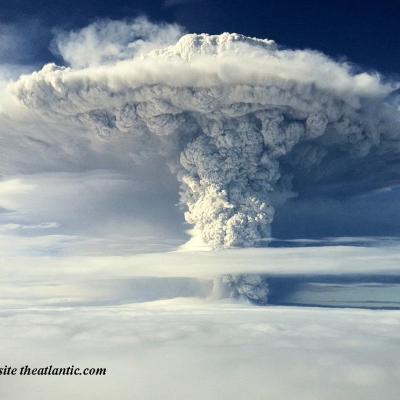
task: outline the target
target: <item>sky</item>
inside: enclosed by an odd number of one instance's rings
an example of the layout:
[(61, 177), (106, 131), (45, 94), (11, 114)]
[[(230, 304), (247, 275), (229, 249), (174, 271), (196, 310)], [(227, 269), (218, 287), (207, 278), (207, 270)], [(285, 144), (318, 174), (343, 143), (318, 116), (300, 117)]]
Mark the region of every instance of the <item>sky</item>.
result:
[(399, 399), (400, 209), (400, 30), (398, 1), (336, 1), (172, 0), (154, 1), (0, 0), (0, 360), (6, 365), (108, 367), (108, 376), (99, 378), (39, 377), (13, 377), (0, 387), (0, 397), (6, 400), (88, 398), (241, 400), (246, 398), (303, 399)]
[[(330, 116), (324, 115), (326, 93), (301, 95), (291, 93), (298, 117), (314, 137), (330, 121), (338, 131), (347, 130), (352, 137), (343, 139), (355, 145), (333, 144), (328, 134), (326, 140), (315, 140), (309, 145), (283, 143), (267, 138), (271, 116), (263, 117), (264, 146), (275, 147), (256, 170), (263, 186), (276, 185), (265, 209), (257, 188), (259, 205), (247, 205), (236, 195), (243, 212), (253, 212), (262, 222), (242, 235), (233, 234), (229, 240), (209, 231), (209, 242), (241, 244), (255, 242), (254, 231), (274, 220), (272, 235), (279, 238), (339, 236), (398, 235), (400, 229), (396, 221), (399, 192), (394, 186), (399, 179), (396, 167), (398, 161), (397, 146), (393, 139), (397, 117), (389, 117), (385, 107), (398, 108), (399, 37), (395, 2), (338, 1), (322, 5), (317, 2), (253, 1), (224, 1), (178, 0), (121, 2), (97, 1), (44, 1), (32, 3), (20, 0), (1, 4), (0, 27), (0, 75), (3, 87), (22, 73), (36, 71), (49, 62), (72, 66), (84, 87), (85, 74), (92, 76), (95, 91), (105, 83), (97, 72), (96, 66), (103, 66), (108, 79), (126, 79), (122, 61), (174, 43), (185, 33), (208, 33), (235, 32), (252, 37), (273, 39), (277, 45), (281, 65), (267, 73), (273, 74), (281, 68), (284, 78), (304, 83), (309, 80), (330, 94)], [(212, 174), (204, 165), (194, 165), (193, 153), (205, 151), (201, 140), (189, 145), (191, 135), (198, 135), (185, 115), (188, 111), (179, 104), (167, 110), (156, 94), (152, 100), (153, 111), (145, 103), (139, 117), (157, 134), (166, 129), (186, 129), (188, 138), (152, 143), (117, 134), (130, 129), (120, 124), (114, 130), (111, 119), (131, 118), (121, 104), (98, 105), (95, 100), (80, 93), (82, 109), (77, 108), (75, 100), (57, 99), (59, 87), (46, 87), (48, 77), (62, 74), (66, 93), (76, 91), (71, 74), (47, 68), (34, 77), (27, 76), (3, 91), (2, 100), (5, 118), (2, 139), (3, 156), (0, 165), (3, 178), (8, 176), (11, 182), (0, 182), (10, 199), (2, 201), (3, 234), (16, 233), (23, 236), (46, 232), (63, 238), (112, 235), (112, 248), (122, 251), (114, 236), (157, 237), (164, 242), (168, 236), (172, 245), (187, 238), (188, 222), (196, 227), (205, 226), (215, 217), (199, 213), (198, 201), (190, 200), (191, 190), (186, 181), (200, 171), (210, 178)], [(251, 81), (253, 73), (262, 76), (265, 64), (256, 64), (262, 57), (252, 54), (259, 42), (255, 41), (241, 59), (232, 60), (240, 69), (234, 77), (223, 71), (229, 84)], [(278, 130), (287, 125), (294, 137), (304, 128), (293, 122), (293, 115), (283, 115), (284, 122), (273, 122)], [(214, 71), (200, 64), (196, 73), (204, 79), (203, 86), (212, 85)], [(187, 71), (181, 71), (172, 78), (173, 84), (192, 85), (194, 80)], [(306, 95), (310, 101), (320, 98), (322, 113), (315, 104), (307, 111), (309, 118), (304, 118), (301, 102)], [(234, 152), (227, 157), (222, 143), (219, 155), (238, 172), (242, 168), (234, 158)], [(243, 118), (235, 122), (223, 121), (222, 132), (238, 130), (232, 124), (252, 124)], [(185, 177), (173, 170), (178, 146)], [(232, 36), (224, 38), (218, 46), (235, 52)], [(75, 213), (69, 209), (70, 199), (85, 186), (85, 196), (74, 201)], [(349, 105), (346, 118), (340, 116), (342, 105), (336, 106), (336, 96)], [(155, 77), (137, 78), (146, 84), (146, 79), (165, 80), (171, 79), (154, 69)], [(194, 207), (185, 217), (177, 204), (182, 202)], [(251, 164), (259, 149), (246, 152), (246, 163)], [(48, 193), (48, 185), (59, 180), (65, 183)], [(239, 64), (247, 57), (254, 57), (254, 71), (249, 70), (251, 63)], [(105, 96), (114, 96), (116, 87), (105, 88)], [(218, 95), (198, 92), (199, 99), (204, 98)], [(208, 122), (199, 121), (200, 129), (206, 132)], [(272, 42), (265, 42), (267, 51), (274, 52)], [(101, 201), (97, 193), (106, 190), (108, 194)], [(71, 110), (65, 115), (65, 101), (70, 102)], [(217, 172), (229, 180), (229, 170)], [(359, 119), (358, 101), (362, 106), (362, 123)], [(47, 204), (50, 195), (59, 200), (56, 207), (53, 200)], [(251, 102), (243, 92), (239, 101)], [(106, 136), (115, 134), (119, 139), (108, 140)], [(45, 203), (49, 216), (40, 208)], [(387, 131), (381, 144), (381, 130)], [(313, 169), (308, 163), (319, 164)], [(255, 109), (254, 116), (261, 120)], [(216, 50), (208, 43), (211, 52)]]
[[(202, 230), (208, 241), (218, 245), (254, 243), (260, 230), (274, 219), (272, 235), (281, 238), (339, 236), (398, 235), (399, 190), (392, 186), (398, 182), (396, 130), (398, 101), (397, 56), (399, 38), (393, 3), (343, 2), (321, 6), (314, 2), (287, 4), (280, 2), (222, 2), (168, 0), (163, 2), (114, 2), (90, 1), (75, 3), (61, 1), (34, 3), (20, 1), (4, 4), (0, 18), (0, 74), (3, 88), (9, 81), (16, 81), (21, 73), (37, 71), (50, 62), (74, 67), (74, 74), (49, 67), (38, 74), (25, 77), (2, 92), (4, 119), (2, 139), (3, 156), (0, 164), (2, 176), (11, 180), (0, 182), (0, 188), (9, 198), (1, 201), (2, 235), (35, 236), (40, 233), (74, 244), (76, 238), (110, 238), (109, 251), (119, 252), (132, 246), (129, 236), (143, 244), (139, 237), (162, 242), (168, 247), (185, 241), (190, 224)], [(278, 77), (263, 77), (281, 70), (284, 78), (321, 87), (321, 94), (290, 92), (300, 125), (288, 114), (274, 118), (266, 114), (261, 119), (256, 108), (253, 116), (263, 123), (264, 147), (271, 148), (256, 170), (248, 170), (249, 177), (256, 174), (263, 188), (273, 184), (275, 194), (261, 193), (255, 182), (251, 188), (256, 194), (255, 204), (249, 205), (241, 198), (246, 177), (235, 183), (236, 201), (241, 203), (241, 213), (253, 214), (262, 222), (239, 233), (235, 222), (230, 236), (206, 229), (216, 217), (200, 211), (215, 203), (211, 192), (206, 195), (208, 203), (191, 199), (192, 193), (207, 190), (208, 183), (196, 190), (192, 184), (199, 172), (211, 180), (213, 159), (196, 165), (194, 152), (204, 158), (213, 146), (219, 146), (217, 164), (231, 166), (217, 173), (229, 183), (230, 169), (241, 172), (256, 160), (262, 148), (246, 151), (246, 141), (240, 143), (246, 153), (243, 166), (235, 157), (235, 151), (226, 154), (223, 141), (205, 145), (203, 139), (190, 142), (197, 128), (207, 133), (208, 121), (191, 122), (193, 109), (202, 113), (207, 101), (218, 102), (220, 94), (199, 90), (198, 99), (188, 112), (176, 92), (169, 101), (180, 103), (166, 109), (163, 98), (172, 94), (154, 94), (150, 103), (146, 94), (141, 94), (143, 103), (138, 111), (139, 130), (148, 129), (156, 134), (150, 139), (133, 139), (124, 134), (132, 124), (131, 117), (124, 105), (124, 89), (108, 86), (101, 107), (95, 98), (78, 91), (85, 87), (86, 74), (92, 78), (94, 92), (106, 82), (96, 68), (101, 65), (109, 82), (127, 79), (125, 86), (133, 85), (123, 63), (136, 55), (140, 56), (175, 43), (184, 33), (203, 32), (215, 34), (227, 31), (260, 38), (273, 39), (278, 46), (278, 68), (272, 65), (268, 53), (275, 54), (272, 42), (265, 41), (266, 54), (255, 54), (258, 43), (255, 38), (247, 50), (235, 46), (233, 36), (225, 36), (218, 45), (207, 43), (210, 52), (224, 50), (238, 69), (235, 76), (209, 69), (213, 63), (194, 65), (195, 72), (183, 70), (170, 77), (155, 66), (168, 61), (168, 51), (156, 57), (152, 66), (132, 64), (133, 76), (144, 84), (153, 79), (179, 85), (193, 85), (193, 73), (203, 79), (202, 85), (211, 86), (216, 75), (233, 85), (243, 82), (252, 84), (253, 74), (273, 85)], [(223, 134), (241, 129), (253, 130), (249, 142), (259, 140), (258, 126), (248, 117), (236, 121), (220, 120)], [(345, 130), (352, 136), (337, 144), (328, 134), (325, 139), (314, 140), (329, 123), (339, 132)], [(62, 75), (65, 93), (76, 93), (81, 103), (78, 108), (75, 99), (59, 99), (59, 86), (48, 85), (50, 76)], [(268, 138), (272, 127), (277, 131), (287, 129), (294, 142)], [(186, 132), (178, 139), (159, 139), (166, 128)], [(305, 125), (313, 140), (311, 144), (295, 144)], [(241, 92), (229, 107), (238, 108), (237, 102), (258, 102)], [(302, 101), (306, 96), (310, 106), (305, 119)], [(342, 106), (338, 101), (349, 106), (346, 118), (340, 116)], [(192, 210), (187, 215), (177, 203), (185, 203)], [(191, 52), (199, 51), (188, 41), (183, 44)], [(182, 57), (178, 44), (172, 52)], [(143, 70), (153, 71), (154, 77), (144, 75)], [(236, 51), (243, 52), (243, 57), (236, 59)], [(283, 95), (280, 106), (288, 107)], [(80, 85), (76, 86), (73, 76), (79, 77)], [(223, 94), (229, 104), (231, 93)], [(264, 205), (262, 197), (272, 197)], [(180, 152), (180, 166), (175, 166)], [(250, 56), (255, 62), (244, 62)], [(76, 197), (83, 189), (86, 195)], [(98, 192), (108, 192), (102, 198)]]
[(53, 56), (48, 49), (48, 43), (52, 36), (52, 30), (57, 29), (71, 30), (83, 27), (99, 18), (123, 19), (146, 15), (153, 21), (175, 22), (184, 26), (188, 32), (206, 33), (238, 32), (250, 36), (271, 38), (288, 47), (316, 49), (334, 57), (347, 58), (367, 69), (376, 69), (389, 74), (397, 74), (400, 69), (400, 38), (397, 14), (398, 10), (398, 2), (394, 0), (372, 1), (350, 0), (338, 0), (322, 4), (318, 1), (280, 1), (230, 0), (228, 8), (225, 0), (198, 0), (128, 1), (116, 0), (111, 3), (104, 0), (56, 0), (52, 1), (40, 0), (33, 2), (25, 0), (17, 0), (10, 2), (1, 0), (0, 23), (18, 27), (18, 32), (25, 31), (30, 39), (29, 50), (23, 55), (14, 56), (24, 63), (33, 63), (47, 61)]

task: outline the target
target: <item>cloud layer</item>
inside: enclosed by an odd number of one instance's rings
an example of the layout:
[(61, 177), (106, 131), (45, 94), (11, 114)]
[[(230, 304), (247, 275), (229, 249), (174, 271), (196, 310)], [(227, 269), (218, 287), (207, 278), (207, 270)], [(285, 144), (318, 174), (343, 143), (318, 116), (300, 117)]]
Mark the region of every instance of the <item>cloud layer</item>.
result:
[(108, 374), (99, 378), (76, 377), (71, 385), (71, 377), (4, 377), (8, 382), (0, 388), (1, 398), (61, 399), (91, 397), (101, 400), (116, 397), (123, 400), (132, 398), (132, 391), (139, 397), (147, 400), (163, 398), (203, 400), (261, 398), (312, 400), (332, 400), (336, 399), (373, 400), (381, 396), (388, 400), (397, 400), (400, 350), (398, 332), (400, 321), (399, 313), (395, 311), (376, 311), (340, 309), (260, 308), (228, 304), (215, 304), (180, 299), (176, 301), (118, 305), (106, 307), (21, 307), (15, 310), (2, 308), (0, 315), (0, 343), (3, 364), (18, 366), (28, 364), (39, 367), (51, 364), (55, 366), (107, 367)]

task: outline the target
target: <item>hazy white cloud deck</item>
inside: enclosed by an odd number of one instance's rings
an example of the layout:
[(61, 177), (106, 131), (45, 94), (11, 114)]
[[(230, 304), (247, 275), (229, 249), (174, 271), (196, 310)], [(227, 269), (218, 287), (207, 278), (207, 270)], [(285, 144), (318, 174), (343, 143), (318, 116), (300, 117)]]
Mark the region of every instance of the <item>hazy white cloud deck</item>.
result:
[[(277, 278), (297, 274), (310, 277), (320, 274), (340, 277), (355, 274), (359, 280), (364, 276), (399, 276), (399, 250), (395, 241), (387, 238), (387, 243), (373, 241), (373, 247), (341, 246), (267, 248), (210, 252), (178, 252), (128, 255), (117, 257), (96, 256), (76, 257), (54, 256), (2, 257), (0, 283), (0, 344), (3, 363), (8, 365), (55, 366), (108, 367), (108, 375), (103, 377), (14, 377), (0, 388), (1, 397), (7, 399), (68, 399), (72, 397), (104, 399), (114, 398), (173, 399), (238, 399), (274, 397), (323, 400), (344, 399), (376, 399), (384, 389), (385, 399), (394, 400), (399, 396), (400, 311), (335, 308), (313, 308), (272, 306), (260, 307), (228, 299), (220, 299), (213, 289), (213, 278), (220, 274), (256, 272)], [(362, 284), (334, 286), (333, 290), (326, 283), (322, 300), (314, 291), (292, 292), (292, 301), (313, 303), (329, 300), (327, 305), (341, 306), (334, 301), (365, 300), (365, 292), (358, 292)], [(389, 282), (372, 288), (390, 297), (388, 290), (399, 307), (399, 286)], [(350, 238), (334, 241), (347, 243)]]
[(400, 375), (399, 363), (400, 347), (398, 332), (400, 328), (400, 313), (392, 311), (383, 311), (336, 309), (269, 308), (178, 299), (170, 301), (97, 307), (49, 308), (32, 307), (15, 310), (2, 310), (0, 317), (0, 343), (2, 350), (2, 362), (14, 365), (57, 365), (106, 366), (110, 373), (105, 377), (35, 377), (27, 378), (15, 377), (0, 387), (1, 398), (60, 399), (78, 398), (159, 399), (205, 399), (289, 398), (322, 400), (345, 399), (375, 399), (383, 394), (386, 400), (397, 400), (399, 392), (398, 383)]

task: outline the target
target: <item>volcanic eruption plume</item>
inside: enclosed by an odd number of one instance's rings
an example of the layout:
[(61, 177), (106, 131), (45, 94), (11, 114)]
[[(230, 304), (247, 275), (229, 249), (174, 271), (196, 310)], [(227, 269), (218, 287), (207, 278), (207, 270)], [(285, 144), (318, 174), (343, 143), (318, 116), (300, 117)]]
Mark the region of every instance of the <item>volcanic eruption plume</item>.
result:
[(68, 120), (85, 127), (104, 141), (114, 141), (127, 136), (134, 142), (138, 154), (158, 154), (178, 179), (181, 189), (181, 202), (185, 209), (185, 218), (206, 243), (214, 247), (250, 246), (269, 236), (275, 207), (297, 192), (319, 190), (340, 190), (359, 192), (399, 183), (400, 139), (400, 116), (396, 94), (397, 84), (385, 81), (377, 74), (357, 71), (350, 63), (335, 61), (316, 51), (282, 49), (272, 40), (251, 38), (236, 34), (225, 33), (220, 35), (186, 34), (172, 45), (140, 46), (140, 51), (123, 51), (123, 57), (108, 58), (66, 67), (49, 64), (39, 71), (22, 77), (12, 88), (20, 102), (54, 122)]

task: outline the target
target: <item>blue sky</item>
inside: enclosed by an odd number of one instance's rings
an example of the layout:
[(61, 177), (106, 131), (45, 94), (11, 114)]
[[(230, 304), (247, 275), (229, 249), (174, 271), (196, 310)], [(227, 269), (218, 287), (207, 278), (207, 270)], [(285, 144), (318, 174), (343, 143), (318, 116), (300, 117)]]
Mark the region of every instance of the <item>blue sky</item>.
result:
[(2, 0), (0, 4), (0, 22), (17, 26), (17, 29), (27, 32), (31, 39), (30, 50), (19, 60), (29, 64), (47, 61), (53, 57), (48, 48), (52, 35), (52, 30), (61, 28), (67, 30), (80, 28), (100, 18), (122, 19), (145, 15), (155, 21), (177, 22), (182, 25), (190, 32), (198, 32), (219, 33), (225, 31), (242, 33), (251, 36), (272, 38), (279, 43), (292, 48), (313, 48), (335, 57), (347, 57), (361, 66), (392, 74), (400, 71), (400, 27), (398, 23), (398, 0), (371, 1), (365, 0), (336, 0), (332, 2), (308, 1), (266, 0), (262, 1), (252, 0), (145, 0), (128, 1), (124, 0), (36, 0), (15, 0), (11, 2)]
[[(119, 60), (132, 60), (133, 53), (174, 44), (183, 33), (200, 32), (215, 33), (238, 32), (248, 36), (273, 39), (280, 46), (278, 52), (286, 78), (306, 85), (309, 79), (331, 94), (332, 107), (325, 107), (326, 96), (316, 99), (306, 89), (303, 96), (311, 96), (308, 103), (316, 104), (310, 122), (326, 128), (329, 120), (323, 112), (336, 110), (330, 117), (339, 131), (351, 135), (342, 143), (335, 143), (327, 130), (325, 139), (305, 140), (295, 146), (293, 158), (281, 155), (280, 151), (291, 151), (292, 147), (282, 150), (279, 143), (264, 137), (264, 150), (274, 148), (284, 173), (296, 172), (291, 190), (281, 178), (284, 195), (270, 200), (277, 206), (272, 235), (279, 238), (341, 236), (398, 235), (399, 189), (364, 194), (371, 190), (386, 188), (399, 183), (397, 129), (391, 130), (398, 122), (395, 112), (386, 113), (386, 107), (397, 111), (400, 100), (392, 91), (400, 86), (396, 73), (400, 70), (398, 12), (394, 3), (387, 1), (380, 4), (354, 1), (319, 4), (312, 2), (174, 0), (152, 1), (45, 1), (4, 3), (0, 0), (0, 75), (5, 79), (17, 79), (20, 73), (38, 70), (51, 61), (78, 69), (105, 63), (106, 72), (127, 80), (127, 71), (115, 69)], [(33, 236), (38, 232), (65, 234), (62, 241), (72, 243), (69, 235), (102, 238), (110, 234), (110, 244), (100, 249), (132, 249), (131, 238), (146, 237), (173, 246), (188, 239), (184, 231), (192, 226), (184, 223), (183, 209), (179, 207), (179, 185), (173, 172), (178, 153), (192, 143), (190, 125), (176, 150), (172, 139), (170, 154), (162, 154), (165, 142), (158, 142), (158, 134), (147, 141), (111, 129), (109, 122), (115, 107), (97, 103), (98, 99), (78, 95), (82, 107), (64, 116), (65, 102), (58, 110), (57, 97), (59, 88), (45, 87), (59, 73), (49, 68), (36, 75), (20, 80), (18, 95), (6, 88), (0, 103), (9, 115), (0, 134), (2, 149), (0, 176), (11, 178), (0, 189), (10, 197), (1, 207), (9, 211), (0, 213), (4, 234), (15, 242), (14, 235)], [(353, 125), (340, 117), (341, 110), (333, 99), (345, 87), (341, 100), (351, 105), (346, 112), (355, 120)], [(252, 50), (230, 63), (238, 68), (245, 59), (241, 75), (246, 76)], [(272, 77), (280, 68), (267, 69), (269, 61), (256, 67), (256, 73), (268, 72)], [(69, 72), (65, 72), (65, 91), (68, 102), (76, 86), (68, 87)], [(93, 70), (89, 69), (96, 90), (104, 83)], [(156, 58), (153, 66), (162, 81), (161, 59)], [(381, 103), (383, 94), (389, 96), (380, 109), (375, 102), (368, 106), (371, 97)], [(143, 106), (150, 119), (151, 129), (158, 129), (151, 116), (152, 111)], [(294, 125), (290, 114), (287, 122), (295, 131), (304, 125)], [(204, 79), (208, 68), (199, 68), (199, 78)], [(358, 64), (360, 68), (349, 68), (346, 59)], [(185, 77), (180, 73), (173, 77), (173, 84)], [(308, 162), (317, 163), (323, 163), (309, 170)], [(25, 115), (27, 110), (20, 105), (28, 106), (34, 114)], [(296, 99), (297, 93), (288, 93), (287, 98)], [(161, 115), (169, 114), (159, 103)], [(118, 135), (113, 140), (103, 139), (112, 134)], [(175, 119), (179, 127), (187, 120)], [(175, 121), (174, 110), (167, 121)], [(35, 112), (42, 113), (45, 118), (39, 120)], [(76, 196), (83, 189), (87, 196)], [(124, 91), (130, 85), (129, 80), (124, 83)], [(305, 115), (295, 114), (302, 122)], [(379, 77), (374, 74), (375, 69), (383, 74)], [(274, 170), (275, 163), (264, 168)], [(369, 128), (370, 120), (378, 125)], [(116, 101), (114, 88), (110, 96)], [(117, 230), (123, 238), (113, 236)], [(267, 84), (275, 81), (269, 75)], [(339, 142), (345, 136), (335, 135)], [(359, 114), (358, 103), (364, 107)], [(331, 60), (314, 49), (330, 56)], [(285, 204), (284, 196), (291, 197)]]

